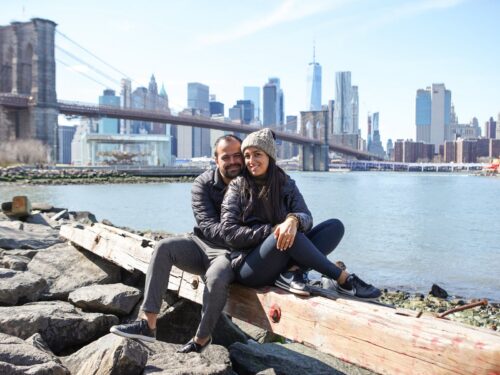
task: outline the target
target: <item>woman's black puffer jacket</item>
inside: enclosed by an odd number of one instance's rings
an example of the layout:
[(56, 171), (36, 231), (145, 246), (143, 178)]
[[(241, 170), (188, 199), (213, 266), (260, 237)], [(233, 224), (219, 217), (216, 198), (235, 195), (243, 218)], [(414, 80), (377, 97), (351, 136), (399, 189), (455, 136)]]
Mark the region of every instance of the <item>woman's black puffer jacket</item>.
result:
[[(252, 212), (248, 217), (243, 220), (243, 210), (246, 206), (248, 202), (248, 198), (244, 196), (242, 186), (244, 176), (240, 176), (231, 181), (224, 197), (221, 212), (221, 221), (222, 235), (226, 244), (230, 247), (233, 253), (231, 257), (233, 258), (254, 248), (266, 239), (272, 232), (272, 224), (264, 221), (259, 213)], [(287, 215), (292, 214), (298, 219), (299, 223), (298, 231), (305, 232), (311, 230), (313, 221), (311, 214), (301, 194), (296, 185), (294, 180), (287, 175), (282, 198), (277, 202), (272, 202), (272, 204), (282, 204)]]

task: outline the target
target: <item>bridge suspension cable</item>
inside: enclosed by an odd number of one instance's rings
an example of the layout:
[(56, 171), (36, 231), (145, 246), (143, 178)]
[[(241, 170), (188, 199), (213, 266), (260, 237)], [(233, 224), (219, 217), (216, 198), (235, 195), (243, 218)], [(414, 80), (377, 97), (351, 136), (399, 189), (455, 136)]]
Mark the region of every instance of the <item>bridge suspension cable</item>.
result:
[(83, 72), (73, 69), (72, 69), (73, 67), (69, 64), (61, 60), (56, 58), (56, 61), (70, 68), (74, 71), (82, 75), (100, 85), (106, 88), (109, 86), (95, 79)]
[(71, 58), (83, 64), (92, 70), (108, 80), (112, 82), (116, 85), (120, 86), (120, 82), (117, 80), (98, 69), (93, 66), (85, 61), (78, 57), (61, 47), (57, 45), (56, 44), (56, 48)]
[(126, 78), (131, 79), (130, 76), (123, 72), (119, 70), (96, 55), (90, 51), (86, 48), (82, 46), (78, 43), (60, 31), (56, 29), (56, 33), (60, 35), (75, 45), (89, 54), (102, 63), (121, 75), (121, 76)]

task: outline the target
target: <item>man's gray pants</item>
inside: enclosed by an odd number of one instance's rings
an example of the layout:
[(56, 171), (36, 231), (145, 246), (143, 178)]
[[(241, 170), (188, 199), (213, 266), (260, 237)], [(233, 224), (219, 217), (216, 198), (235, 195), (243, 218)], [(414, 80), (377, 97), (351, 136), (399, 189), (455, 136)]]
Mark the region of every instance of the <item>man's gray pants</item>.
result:
[(234, 274), (228, 254), (223, 251), (206, 251), (207, 245), (194, 235), (184, 235), (186, 236), (173, 237), (162, 240), (157, 244), (151, 258), (146, 276), (144, 301), (141, 308), (144, 312), (159, 313), (164, 293), (167, 288), (171, 269), (173, 265), (182, 270), (190, 273), (202, 276), (205, 283), (201, 320), (196, 336), (202, 338), (210, 336), (225, 305), (227, 299), (229, 287), (234, 278)]

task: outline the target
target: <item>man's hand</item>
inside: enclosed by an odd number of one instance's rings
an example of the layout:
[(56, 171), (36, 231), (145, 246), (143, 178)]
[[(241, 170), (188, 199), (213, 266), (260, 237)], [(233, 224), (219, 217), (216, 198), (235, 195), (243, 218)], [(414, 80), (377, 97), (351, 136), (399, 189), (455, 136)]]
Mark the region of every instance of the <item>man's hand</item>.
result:
[(295, 237), (297, 232), (298, 226), (298, 220), (294, 217), (289, 217), (282, 223), (277, 225), (274, 230), (274, 235), (277, 240), (277, 245), (278, 250), (285, 251), (293, 245)]

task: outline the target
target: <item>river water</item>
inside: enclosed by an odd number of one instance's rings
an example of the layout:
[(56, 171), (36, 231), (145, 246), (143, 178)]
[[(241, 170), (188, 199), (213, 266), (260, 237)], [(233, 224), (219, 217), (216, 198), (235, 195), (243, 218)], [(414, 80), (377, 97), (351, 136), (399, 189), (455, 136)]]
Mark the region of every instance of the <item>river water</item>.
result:
[[(500, 179), (455, 174), (372, 172), (330, 173), (312, 172), (290, 173), (296, 181), (317, 223), (332, 217), (342, 220), (346, 228), (346, 234), (339, 246), (329, 257), (333, 260), (343, 260), (350, 270), (376, 286), (427, 293), (433, 283), (439, 284), (451, 294), (466, 297), (486, 297), (494, 301), (500, 301)], [(0, 185), (0, 197), (2, 202), (10, 200), (15, 195), (28, 195), (32, 202), (45, 202), (72, 210), (92, 211), (99, 220), (107, 219), (117, 225), (141, 229), (155, 229), (178, 233), (190, 231), (194, 224), (190, 203), (190, 183), (39, 186)]]

